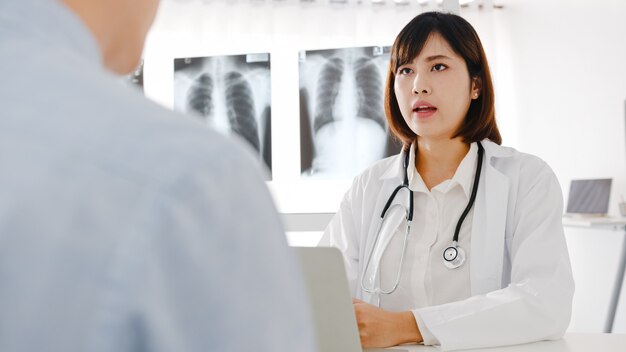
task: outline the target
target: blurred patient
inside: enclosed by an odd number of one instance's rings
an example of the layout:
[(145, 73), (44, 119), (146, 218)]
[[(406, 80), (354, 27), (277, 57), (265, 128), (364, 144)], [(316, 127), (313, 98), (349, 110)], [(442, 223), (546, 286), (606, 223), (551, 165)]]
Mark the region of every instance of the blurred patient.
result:
[(255, 159), (247, 148), (200, 126), (194, 119), (183, 118), (148, 101), (124, 87), (117, 75), (130, 73), (139, 61), (146, 35), (157, 10), (159, 0), (0, 0), (0, 263), (0, 351), (315, 351), (308, 303), (293, 255), (289, 251), (278, 219)]

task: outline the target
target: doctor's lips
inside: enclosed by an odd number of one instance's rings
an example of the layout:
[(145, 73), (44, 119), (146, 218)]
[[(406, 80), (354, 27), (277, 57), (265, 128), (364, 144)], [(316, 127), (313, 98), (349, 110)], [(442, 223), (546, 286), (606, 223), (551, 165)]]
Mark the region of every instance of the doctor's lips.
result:
[(419, 118), (423, 118), (428, 117), (434, 114), (437, 110), (437, 108), (431, 104), (425, 101), (418, 101), (413, 104), (413, 112), (416, 113)]

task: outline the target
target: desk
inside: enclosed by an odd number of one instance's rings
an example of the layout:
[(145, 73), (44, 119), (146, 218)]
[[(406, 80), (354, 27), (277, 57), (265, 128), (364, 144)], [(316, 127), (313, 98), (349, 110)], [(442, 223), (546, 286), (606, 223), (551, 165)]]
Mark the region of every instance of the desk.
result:
[[(469, 352), (561, 352), (587, 352), (591, 351), (612, 352), (622, 352), (626, 351), (626, 334), (596, 334), (573, 333), (565, 335), (563, 339), (554, 341), (544, 341), (519, 345), (494, 348), (465, 350)], [(438, 348), (430, 346), (412, 345), (407, 345), (394, 348), (389, 348), (390, 352), (396, 349), (404, 349), (410, 352), (440, 352)]]
[[(573, 227), (595, 229), (617, 230), (626, 233), (626, 218), (605, 217), (591, 218), (563, 217), (563, 225), (567, 227)], [(619, 263), (608, 312), (604, 330), (605, 333), (612, 333), (616, 312), (619, 301), (622, 286), (626, 269), (626, 235), (623, 240), (622, 249), (620, 254)], [(626, 345), (624, 349), (626, 352)]]

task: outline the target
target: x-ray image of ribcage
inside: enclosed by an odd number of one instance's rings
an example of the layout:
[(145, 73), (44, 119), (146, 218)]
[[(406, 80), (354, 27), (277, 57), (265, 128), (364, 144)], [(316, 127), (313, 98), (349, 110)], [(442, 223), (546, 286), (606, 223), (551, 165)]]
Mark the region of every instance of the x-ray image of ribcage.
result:
[(249, 54), (247, 55), (224, 56), (175, 59), (174, 86), (174, 104), (175, 110), (191, 114), (202, 120), (206, 125), (228, 134), (235, 134), (242, 138), (255, 150), (271, 171), (271, 118), (270, 95), (270, 67), (269, 54)]
[(398, 153), (401, 146), (394, 141), (389, 132), (383, 105), (384, 85), (389, 60), (388, 47), (359, 47), (352, 48), (310, 51), (300, 53), (300, 106), (301, 168), (303, 177), (327, 178), (332, 179), (351, 178), (379, 159)]

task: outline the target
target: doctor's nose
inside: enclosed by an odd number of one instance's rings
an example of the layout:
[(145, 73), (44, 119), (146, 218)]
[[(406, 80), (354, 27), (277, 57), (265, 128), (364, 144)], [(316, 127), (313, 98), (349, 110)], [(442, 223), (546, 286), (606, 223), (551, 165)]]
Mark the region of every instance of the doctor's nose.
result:
[(431, 93), (431, 89), (427, 83), (422, 79), (420, 79), (417, 75), (414, 81), (413, 86), (412, 93), (416, 95), (421, 94), (429, 94)]

